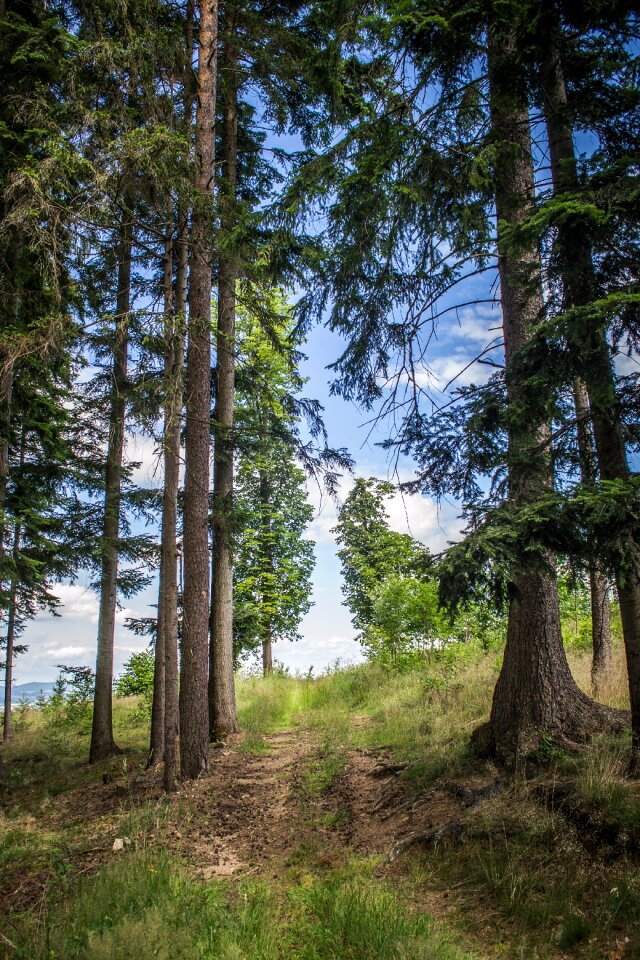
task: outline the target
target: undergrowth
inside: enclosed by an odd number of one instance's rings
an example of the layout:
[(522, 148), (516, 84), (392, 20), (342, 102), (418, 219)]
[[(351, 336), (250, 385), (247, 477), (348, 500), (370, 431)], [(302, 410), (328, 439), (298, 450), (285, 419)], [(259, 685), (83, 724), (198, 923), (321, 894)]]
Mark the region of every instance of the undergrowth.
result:
[(301, 881), (277, 885), (253, 880), (205, 885), (192, 881), (178, 863), (163, 851), (134, 853), (104, 869), (98, 876), (84, 880), (69, 894), (52, 903), (42, 920), (34, 920), (16, 944), (15, 960), (51, 960), (54, 956), (68, 960), (176, 960), (399, 960), (411, 957), (428, 957), (432, 960), (471, 960), (423, 913), (410, 911), (395, 893), (357, 866), (322, 877), (307, 875)]
[[(161, 849), (166, 830), (167, 802), (123, 805), (117, 834), (131, 839), (127, 854), (92, 877), (74, 881), (67, 869), (80, 826), (59, 822), (55, 830), (38, 830), (37, 822), (63, 793), (107, 776), (126, 783), (132, 774), (139, 775), (146, 757), (148, 726), (141, 721), (137, 700), (115, 700), (116, 739), (126, 752), (105, 766), (88, 767), (86, 717), (76, 726), (66, 723), (52, 736), (47, 713), (24, 710), (15, 740), (3, 749), (0, 782), (5, 810), (0, 820), (0, 870), (9, 875), (47, 874), (55, 899), (42, 917), (20, 920), (17, 958), (208, 958), (235, 960), (348, 960), (421, 957), (437, 960), (463, 957), (411, 903), (422, 905), (426, 890), (439, 890), (455, 909), (446, 916), (474, 943), (495, 937), (491, 955), (537, 959), (570, 955), (595, 960), (640, 957), (640, 884), (634, 853), (596, 849), (560, 811), (535, 799), (536, 782), (562, 783), (593, 816), (618, 825), (631, 844), (640, 838), (640, 786), (625, 777), (628, 737), (600, 737), (573, 754), (552, 743), (535, 782), (519, 780), (476, 812), (461, 844), (407, 857), (402, 867), (413, 879), (413, 895), (404, 899), (369, 869), (353, 868), (319, 874), (312, 869), (323, 853), (304, 838), (285, 862), (279, 881), (194, 882), (181, 864)], [(265, 678), (239, 677), (237, 692), (242, 738), (237, 747), (250, 753), (285, 750), (289, 738), (306, 737), (311, 747), (291, 782), (312, 822), (331, 828), (344, 812), (324, 809), (322, 799), (343, 775), (351, 748), (410, 763), (405, 775), (410, 790), (426, 791), (441, 778), (472, 778), (483, 771), (468, 749), (470, 732), (489, 715), (492, 689), (500, 666), (500, 651), (471, 643), (435, 653), (421, 668), (398, 673), (373, 663), (333, 670), (317, 678), (275, 675)], [(623, 652), (617, 645), (614, 674), (601, 699), (619, 708), (627, 705)], [(571, 649), (570, 662), (578, 683), (590, 694), (589, 656)]]

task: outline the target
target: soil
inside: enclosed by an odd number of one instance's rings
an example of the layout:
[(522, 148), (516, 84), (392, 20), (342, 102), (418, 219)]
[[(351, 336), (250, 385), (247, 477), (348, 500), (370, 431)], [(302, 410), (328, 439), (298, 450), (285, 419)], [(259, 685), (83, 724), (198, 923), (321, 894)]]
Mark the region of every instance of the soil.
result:
[[(65, 881), (99, 869), (101, 865), (138, 847), (158, 845), (177, 853), (194, 874), (204, 879), (253, 875), (278, 879), (286, 868), (311, 859), (318, 868), (332, 868), (354, 856), (379, 859), (377, 873), (399, 879), (405, 869), (403, 856), (390, 863), (386, 858), (398, 841), (464, 815), (468, 792), (481, 790), (491, 782), (491, 777), (466, 779), (462, 791), (443, 783), (416, 800), (400, 768), (383, 755), (360, 750), (344, 751), (344, 766), (325, 788), (310, 792), (305, 780), (312, 765), (318, 763), (319, 745), (312, 731), (297, 730), (265, 736), (262, 752), (256, 754), (243, 749), (243, 734), (231, 737), (222, 748), (211, 748), (209, 772), (199, 779), (181, 785), (168, 804), (162, 790), (160, 769), (145, 771), (142, 762), (113, 761), (97, 782), (86, 783), (50, 799), (37, 816), (19, 818), (21, 828), (72, 838), (64, 851)], [(49, 868), (0, 879), (0, 915), (41, 908), (56, 881)], [(418, 906), (445, 920), (458, 903), (448, 892), (421, 889)], [(122, 820), (142, 806), (157, 801), (157, 817), (131, 838), (123, 838)], [(123, 849), (114, 851), (114, 840), (124, 840)], [(485, 957), (493, 954), (488, 941)]]

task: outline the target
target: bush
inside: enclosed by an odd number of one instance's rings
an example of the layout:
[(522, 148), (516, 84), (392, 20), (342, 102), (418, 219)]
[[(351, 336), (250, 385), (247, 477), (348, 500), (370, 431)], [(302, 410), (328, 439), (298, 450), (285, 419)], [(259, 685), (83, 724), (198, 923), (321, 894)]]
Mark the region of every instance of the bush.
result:
[(123, 697), (141, 695), (149, 695), (153, 688), (155, 656), (153, 650), (149, 649), (133, 654), (125, 664), (123, 674), (117, 678), (115, 686), (116, 696)]
[(48, 699), (38, 698), (38, 706), (42, 711), (45, 729), (45, 737), (53, 746), (61, 747), (67, 733), (74, 729), (79, 733), (87, 732), (91, 724), (95, 678), (94, 671), (89, 666), (75, 666), (57, 665), (60, 671), (52, 694)]

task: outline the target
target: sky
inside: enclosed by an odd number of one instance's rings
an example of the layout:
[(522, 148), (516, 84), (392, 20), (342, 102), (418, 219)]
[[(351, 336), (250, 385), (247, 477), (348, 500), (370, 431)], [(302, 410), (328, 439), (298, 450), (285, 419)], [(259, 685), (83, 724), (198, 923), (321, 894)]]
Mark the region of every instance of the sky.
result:
[[(315, 485), (309, 485), (309, 497), (316, 511), (307, 536), (315, 542), (316, 565), (313, 577), (313, 606), (300, 625), (301, 641), (276, 643), (273, 656), (293, 672), (321, 671), (338, 659), (344, 664), (363, 659), (348, 612), (342, 603), (340, 567), (333, 532), (339, 507), (358, 476), (405, 481), (414, 475), (412, 462), (403, 459), (396, 466), (379, 445), (388, 435), (389, 423), (371, 424), (372, 414), (329, 392), (333, 374), (326, 367), (339, 356), (343, 347), (338, 336), (317, 325), (303, 349), (307, 357), (300, 370), (308, 380), (303, 394), (318, 399), (324, 406), (324, 417), (331, 446), (347, 448), (355, 462), (353, 475), (343, 474), (337, 503), (322, 495)], [(21, 641), (28, 645), (28, 652), (16, 659), (15, 684), (55, 680), (58, 664), (94, 666), (98, 615), (98, 596), (81, 581), (72, 584), (59, 584), (55, 591), (62, 602), (58, 618), (42, 612), (29, 624)], [(428, 357), (428, 366), (417, 370), (415, 379), (437, 399), (443, 397), (442, 389), (463, 370), (453, 386), (486, 382), (493, 368), (471, 362), (488, 343), (494, 343), (500, 315), (498, 305), (481, 304), (450, 315), (440, 326)], [(410, 534), (436, 552), (460, 537), (462, 526), (459, 504), (447, 502), (437, 503), (422, 494), (403, 495), (398, 492), (386, 503), (391, 528)], [(115, 661), (116, 676), (132, 652), (144, 649), (146, 641), (125, 628), (126, 617), (153, 616), (158, 582), (154, 581), (149, 588), (124, 603), (116, 616)], [(132, 478), (142, 486), (161, 487), (162, 471), (151, 439), (136, 436), (128, 438), (127, 457), (140, 463)], [(620, 374), (639, 370), (636, 357), (620, 357), (617, 364)], [(500, 340), (493, 355), (497, 362), (501, 358)]]
[[(355, 461), (354, 474), (341, 477), (338, 503), (322, 495), (315, 485), (309, 485), (309, 496), (316, 513), (307, 536), (315, 542), (316, 564), (313, 579), (313, 606), (300, 625), (301, 641), (276, 644), (274, 657), (293, 672), (321, 671), (338, 659), (343, 663), (356, 662), (362, 658), (348, 611), (342, 604), (340, 567), (333, 532), (339, 507), (358, 476), (405, 480), (413, 477), (412, 463), (402, 460), (396, 469), (379, 443), (387, 437), (388, 426), (370, 424), (372, 413), (329, 393), (333, 374), (326, 367), (341, 354), (342, 345), (337, 336), (319, 325), (312, 331), (303, 349), (307, 357), (300, 370), (308, 380), (303, 394), (321, 401), (331, 446), (347, 448)], [(62, 602), (58, 618), (43, 612), (28, 626), (22, 640), (30, 649), (15, 662), (15, 684), (55, 680), (58, 665), (94, 665), (98, 615), (98, 596), (81, 579), (75, 583), (57, 585), (56, 592)], [(497, 311), (481, 305), (474, 310), (466, 310), (448, 323), (435, 343), (427, 368), (418, 371), (417, 378), (437, 392), (490, 340), (494, 339)], [(437, 504), (427, 496), (395, 494), (387, 504), (390, 526), (400, 532), (407, 532), (436, 552), (458, 537), (461, 527), (458, 505), (450, 503)], [(126, 617), (154, 615), (157, 585), (155, 580), (150, 587), (123, 604), (116, 617), (115, 672), (117, 676), (132, 652), (145, 648), (145, 639), (137, 637), (125, 627)], [(142, 462), (133, 477), (142, 486), (161, 487), (162, 471), (151, 439), (134, 436), (127, 440), (127, 458)], [(476, 365), (465, 372), (459, 383), (480, 382), (489, 376), (491, 369)]]
[[(339, 507), (358, 476), (405, 481), (413, 477), (413, 465), (407, 460), (390, 464), (387, 453), (379, 445), (393, 429), (388, 422), (371, 426), (372, 413), (329, 393), (333, 374), (326, 368), (340, 356), (344, 346), (337, 335), (318, 324), (311, 332), (303, 349), (307, 356), (300, 373), (309, 379), (303, 393), (322, 402), (330, 446), (347, 448), (355, 462), (354, 474), (341, 477), (338, 504), (322, 497), (313, 485), (308, 492), (316, 512), (307, 536), (316, 542), (316, 564), (313, 579), (313, 607), (301, 623), (301, 641), (276, 644), (274, 657), (294, 672), (320, 671), (336, 661), (355, 662), (362, 658), (347, 609), (342, 604), (340, 567), (333, 532)], [(44, 612), (28, 625), (22, 640), (30, 649), (15, 662), (15, 683), (54, 680), (58, 664), (94, 665), (98, 614), (98, 596), (81, 579), (75, 583), (57, 585), (56, 592), (62, 602), (58, 618)], [(493, 371), (490, 366), (471, 362), (490, 344), (494, 347), (490, 357), (499, 363), (502, 358), (499, 305), (486, 302), (448, 314), (438, 325), (437, 334), (430, 343), (427, 364), (416, 369), (416, 385), (429, 390), (435, 401), (442, 400), (447, 389), (486, 382)], [(429, 496), (396, 494), (387, 504), (390, 526), (399, 532), (409, 533), (436, 553), (460, 537), (462, 525), (458, 503), (435, 503)], [(144, 649), (146, 641), (125, 628), (125, 618), (154, 615), (157, 582), (130, 600), (116, 613), (115, 670), (116, 676), (133, 651)], [(144, 486), (161, 487), (162, 473), (152, 440), (130, 436), (127, 448), (128, 459), (142, 462), (133, 479)], [(462, 301), (491, 299), (496, 293), (492, 274), (454, 294)], [(268, 142), (293, 151), (301, 145), (296, 137), (286, 136)], [(626, 373), (639, 370), (636, 358), (619, 358), (619, 372)]]

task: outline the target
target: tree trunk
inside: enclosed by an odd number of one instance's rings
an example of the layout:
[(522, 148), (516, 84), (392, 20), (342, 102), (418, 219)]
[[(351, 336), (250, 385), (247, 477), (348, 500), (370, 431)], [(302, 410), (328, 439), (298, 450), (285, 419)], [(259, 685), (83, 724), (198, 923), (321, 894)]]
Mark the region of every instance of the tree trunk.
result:
[(102, 562), (93, 719), (89, 761), (94, 764), (120, 752), (113, 738), (112, 712), (113, 661), (116, 605), (122, 469), (125, 425), (128, 360), (128, 334), (131, 286), (132, 225), (129, 220), (122, 224), (120, 232), (115, 334), (112, 377), (112, 391), (105, 482), (105, 503), (102, 546)]
[[(265, 472), (260, 470), (259, 486), (262, 516), (262, 537), (263, 541), (262, 554), (262, 564), (263, 576), (268, 577), (273, 574), (273, 552), (271, 536), (270, 507), (270, 490), (268, 477)], [(263, 594), (261, 618), (263, 675), (266, 676), (273, 671), (272, 645), (272, 626), (270, 608), (272, 600), (269, 595), (270, 591), (266, 590)]]
[[(11, 413), (14, 371), (14, 359), (6, 354), (0, 358), (0, 562), (4, 556), (6, 527), (4, 514), (10, 468), (9, 459), (11, 423)], [(13, 242), (14, 275), (13, 280), (14, 286), (10, 312), (10, 322), (14, 323), (17, 329), (19, 321), (21, 296), (19, 284), (19, 268), (21, 244), (19, 232)], [(0, 593), (3, 586), (0, 578)]]
[(180, 220), (177, 247), (175, 311), (173, 319), (172, 337), (165, 362), (165, 480), (164, 484), (161, 551), (164, 559), (163, 593), (161, 601), (164, 627), (165, 669), (165, 689), (164, 786), (166, 793), (176, 789), (176, 771), (177, 741), (179, 730), (178, 703), (178, 644), (177, 515), (180, 461), (180, 434), (183, 399), (184, 335), (187, 299), (188, 235), (188, 218), (184, 214)]
[[(587, 390), (600, 475), (603, 481), (626, 480), (630, 476), (620, 415), (613, 368), (606, 330), (597, 318), (586, 316), (568, 325), (567, 336), (577, 371)], [(622, 550), (632, 562), (630, 569), (617, 571), (616, 578), (627, 662), (631, 709), (632, 737), (630, 771), (637, 774), (640, 767), (640, 551), (630, 532)], [(567, 110), (567, 99), (560, 50), (557, 42), (551, 42), (541, 72), (541, 76), (555, 189), (573, 191), (578, 183), (571, 122)], [(566, 218), (558, 228), (557, 246), (560, 252), (566, 305), (575, 307), (588, 304), (597, 298), (598, 293), (588, 233), (578, 216)]]
[(2, 366), (0, 370), (0, 422), (1, 426), (0, 451), (0, 560), (4, 554), (5, 522), (4, 513), (9, 474), (9, 441), (11, 410), (11, 402), (13, 383), (13, 362), (7, 357), (2, 362)]
[[(589, 570), (593, 652), (592, 661), (592, 689), (595, 696), (610, 677), (612, 665), (612, 643), (607, 579), (601, 565), (594, 558), (590, 564)], [(573, 384), (574, 402), (577, 420), (577, 431), (581, 479), (585, 485), (594, 484), (596, 477), (594, 444), (590, 420), (588, 397), (585, 383), (577, 377)]]
[(211, 305), (212, 273), (211, 253), (212, 197), (214, 182), (216, 89), (217, 73), (217, 0), (200, 0), (199, 47), (197, 84), (195, 185), (197, 194), (192, 213), (190, 287), (189, 334), (185, 401), (186, 411), (184, 519), (184, 606), (180, 698), (180, 726), (181, 776), (186, 779), (194, 778), (207, 769), (209, 736), (208, 697), (209, 552), (208, 543), (208, 526), (210, 459)]
[[(20, 547), (22, 525), (18, 523), (15, 527), (13, 548), (14, 568), (10, 583), (7, 626), (6, 647), (5, 683), (3, 740), (7, 741), (13, 738), (12, 717), (12, 696), (13, 668), (16, 626), (16, 609), (18, 577), (15, 569), (15, 565)], [(21, 459), (24, 460), (24, 438)]]
[[(552, 472), (546, 422), (532, 422), (531, 411), (526, 408), (516, 359), (543, 313), (538, 252), (536, 245), (515, 248), (504, 235), (529, 217), (534, 199), (534, 185), (526, 85), (518, 64), (515, 32), (508, 19), (496, 18), (489, 28), (488, 46), (491, 126), (497, 152), (495, 173), (498, 258), (501, 291), (508, 400), (512, 413), (509, 435), (509, 498), (514, 505), (522, 506), (537, 499), (550, 487)], [(490, 721), (475, 734), (476, 747), (509, 763), (536, 745), (542, 733), (564, 738), (584, 738), (596, 707), (579, 689), (571, 676), (562, 641), (556, 578), (552, 557), (541, 552), (524, 556), (513, 576), (506, 645), (502, 669), (495, 689)]]
[[(173, 335), (165, 361), (165, 474), (162, 529), (162, 550), (165, 555), (165, 576), (163, 582), (163, 598), (165, 658), (165, 729), (164, 788), (167, 793), (175, 791), (177, 776), (177, 752), (179, 734), (178, 573), (177, 512), (178, 507), (182, 410), (184, 399), (184, 344), (187, 310), (187, 286), (189, 239), (189, 218), (185, 203), (179, 205), (176, 253), (175, 305), (172, 331)], [(192, 68), (194, 9), (192, 0), (188, 0), (185, 27), (185, 46), (187, 54), (185, 59), (183, 84), (184, 98), (184, 119), (187, 135), (191, 134), (193, 109)]]
[(12, 717), (12, 694), (15, 627), (17, 580), (15, 576), (11, 578), (9, 596), (6, 643), (4, 710), (3, 741), (7, 741), (13, 738)]
[(172, 288), (173, 282), (173, 242), (169, 226), (165, 243), (163, 271), (163, 299), (165, 356), (164, 367), (165, 417), (163, 442), (165, 450), (164, 455), (163, 509), (162, 522), (157, 613), (157, 623), (154, 665), (154, 678), (149, 757), (147, 766), (159, 763), (164, 759), (165, 733), (165, 715), (166, 695), (165, 691), (166, 651), (165, 603), (164, 598), (166, 588), (167, 562), (171, 563), (171, 558), (164, 549), (165, 520), (164, 509), (167, 498), (167, 432), (168, 422), (167, 411), (170, 404), (169, 395), (172, 388), (171, 382), (173, 362), (172, 354), (174, 345)]
[(236, 223), (237, 145), (238, 125), (237, 76), (238, 65), (235, 44), (235, 24), (228, 20), (226, 25), (223, 58), (224, 81), (220, 215), (223, 244), (219, 254), (216, 400), (214, 418), (215, 445), (214, 450), (213, 553), (210, 672), (209, 679), (209, 718), (211, 739), (216, 740), (238, 730), (237, 724), (233, 666), (233, 586), (231, 541), (233, 501), (233, 438), (235, 359), (235, 322), (237, 266), (234, 251), (227, 246)]

